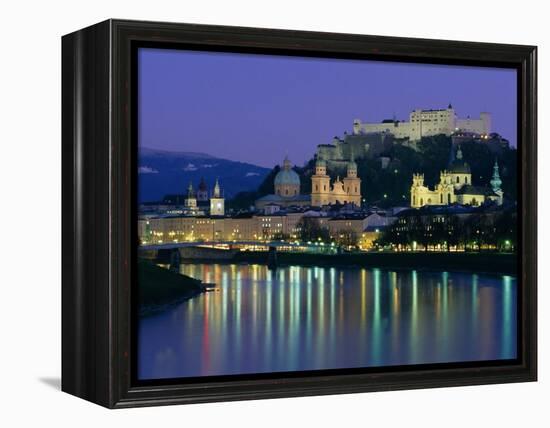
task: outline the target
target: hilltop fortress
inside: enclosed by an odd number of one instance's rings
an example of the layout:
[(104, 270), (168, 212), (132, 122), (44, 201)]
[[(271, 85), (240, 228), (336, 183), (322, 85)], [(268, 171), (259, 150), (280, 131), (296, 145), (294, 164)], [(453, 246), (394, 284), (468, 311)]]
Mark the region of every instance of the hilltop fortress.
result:
[(361, 158), (372, 158), (378, 156), (392, 146), (396, 139), (402, 144), (416, 149), (416, 143), (424, 137), (439, 135), (467, 135), (479, 138), (487, 138), (491, 132), (491, 113), (481, 112), (479, 119), (465, 118), (459, 118), (451, 104), (447, 108), (434, 110), (416, 109), (411, 112), (408, 121), (400, 121), (396, 119), (386, 119), (379, 123), (373, 123), (363, 122), (359, 119), (355, 119), (353, 123), (353, 134), (345, 133), (343, 138), (335, 137), (331, 144), (320, 144), (317, 149), (317, 157), (328, 162), (334, 167), (343, 166), (354, 157)]
[(378, 132), (384, 133), (385, 132), (393, 134), (397, 138), (403, 138), (412, 141), (417, 141), (426, 136), (431, 136), (441, 134), (448, 136), (458, 131), (468, 132), (480, 135), (487, 135), (491, 133), (491, 117), (490, 113), (484, 112), (480, 113), (479, 119), (471, 119), (469, 116), (464, 119), (459, 119), (450, 103), (447, 109), (428, 110), (416, 109), (411, 112), (409, 116), (409, 121), (385, 120), (380, 123), (363, 123), (360, 119), (355, 119), (353, 125), (353, 130), (354, 134)]

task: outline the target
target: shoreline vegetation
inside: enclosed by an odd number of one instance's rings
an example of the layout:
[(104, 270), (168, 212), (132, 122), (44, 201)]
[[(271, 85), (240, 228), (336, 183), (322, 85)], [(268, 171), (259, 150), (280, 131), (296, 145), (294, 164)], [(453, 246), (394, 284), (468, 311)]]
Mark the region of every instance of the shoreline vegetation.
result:
[(142, 317), (152, 315), (161, 312), (170, 307), (193, 297), (207, 291), (206, 287), (201, 281), (182, 274), (177, 273), (158, 266), (150, 261), (142, 259), (138, 259), (138, 277), (139, 299), (139, 316)]
[[(517, 254), (513, 253), (478, 252), (451, 253), (445, 252), (415, 252), (389, 253), (381, 252), (340, 254), (336, 255), (303, 253), (292, 253), (278, 252), (276, 265), (282, 267), (291, 265), (300, 266), (378, 268), (387, 269), (413, 269), (426, 271), (433, 270), (446, 270), (463, 272), (488, 273), (494, 273), (516, 275), (517, 271)], [(182, 263), (253, 264), (270, 265), (270, 260), (267, 252), (241, 251), (229, 258), (196, 258), (188, 259), (182, 258)]]

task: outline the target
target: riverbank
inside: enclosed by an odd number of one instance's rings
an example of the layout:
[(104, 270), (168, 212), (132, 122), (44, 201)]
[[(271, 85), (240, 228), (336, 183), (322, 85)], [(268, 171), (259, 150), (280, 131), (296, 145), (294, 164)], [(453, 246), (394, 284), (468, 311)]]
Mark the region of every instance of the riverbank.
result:
[[(418, 252), (388, 253), (384, 252), (354, 253), (331, 255), (323, 254), (297, 253), (277, 252), (277, 266), (288, 266), (292, 265), (301, 266), (339, 267), (354, 266), (368, 268), (401, 269), (414, 269), (425, 270), (440, 269), (456, 271), (496, 273), (513, 275), (517, 274), (517, 255), (510, 253), (476, 253)], [(223, 260), (217, 259), (204, 259), (182, 260), (183, 263), (246, 263), (268, 265), (268, 252), (241, 251), (235, 254), (232, 258)]]
[(200, 280), (195, 279), (188, 276), (176, 273), (160, 267), (146, 260), (138, 259), (138, 266), (139, 311), (139, 316), (145, 316), (160, 312), (173, 305), (179, 303), (195, 296), (207, 290)]

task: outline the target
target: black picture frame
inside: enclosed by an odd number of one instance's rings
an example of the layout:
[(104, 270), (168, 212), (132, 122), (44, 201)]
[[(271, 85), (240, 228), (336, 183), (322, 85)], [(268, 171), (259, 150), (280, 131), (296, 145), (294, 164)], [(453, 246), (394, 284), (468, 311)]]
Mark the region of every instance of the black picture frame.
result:
[[(537, 168), (536, 161), (537, 139), (537, 49), (528, 46), (295, 31), (118, 20), (108, 20), (62, 37), (62, 391), (110, 408), (269, 398), (532, 381), (537, 380)], [(135, 341), (132, 334), (135, 322), (132, 306), (136, 243), (135, 220), (136, 164), (134, 79), (135, 57), (132, 53), (137, 43), (141, 46), (168, 46), (220, 51), (265, 53), (336, 58), (379, 59), (404, 62), (512, 67), (518, 70), (518, 131), (519, 191), (518, 210), (521, 214), (518, 274), (521, 286), (518, 291), (518, 343), (520, 356), (516, 362), (500, 364), (467, 364), (441, 368), (437, 366), (412, 366), (394, 370), (335, 372), (232, 378), (203, 382), (136, 384), (134, 374)]]

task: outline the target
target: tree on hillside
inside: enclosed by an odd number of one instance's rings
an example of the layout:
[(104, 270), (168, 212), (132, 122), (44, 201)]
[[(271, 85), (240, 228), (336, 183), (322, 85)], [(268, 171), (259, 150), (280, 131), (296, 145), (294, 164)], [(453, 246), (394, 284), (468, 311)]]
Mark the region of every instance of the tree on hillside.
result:
[(433, 186), (439, 182), (440, 171), (445, 169), (449, 162), (451, 150), (451, 138), (444, 135), (435, 135), (437, 136), (423, 137), (417, 144), (421, 157), (421, 161), (414, 166), (418, 169), (414, 172), (422, 172), (424, 175), (425, 181), (428, 185)]

